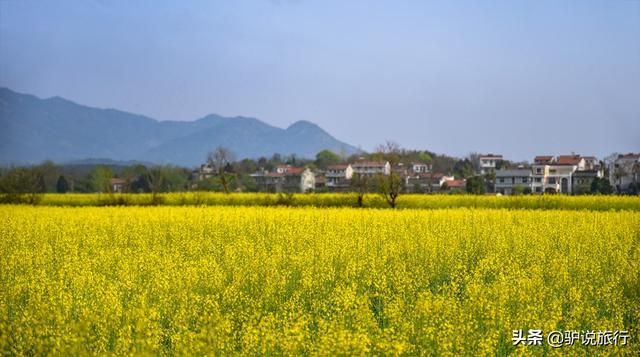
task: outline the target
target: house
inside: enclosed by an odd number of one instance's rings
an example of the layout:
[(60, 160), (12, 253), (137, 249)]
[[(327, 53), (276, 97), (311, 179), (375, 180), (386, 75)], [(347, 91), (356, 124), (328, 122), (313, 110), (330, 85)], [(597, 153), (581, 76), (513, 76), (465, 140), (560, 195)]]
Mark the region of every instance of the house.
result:
[(587, 170), (577, 171), (573, 174), (572, 179), (573, 192), (577, 194), (587, 193), (591, 192), (591, 186), (594, 179), (603, 177), (603, 171), (597, 169), (595, 170)]
[(110, 186), (111, 192), (117, 193), (121, 193), (124, 192), (127, 185), (127, 181), (125, 179), (119, 178), (111, 178), (110, 181)]
[(326, 188), (337, 189), (342, 189), (350, 187), (350, 181), (353, 175), (353, 167), (349, 164), (342, 164), (340, 165), (334, 165), (328, 166), (325, 173), (326, 183)]
[(453, 179), (449, 180), (445, 180), (442, 185), (442, 189), (445, 190), (450, 190), (462, 191), (466, 190), (466, 180), (464, 179)]
[(325, 174), (315, 174), (315, 190), (324, 190), (326, 187), (326, 178)]
[(512, 169), (510, 170), (500, 170), (496, 171), (495, 192), (505, 195), (510, 195), (518, 190), (533, 192), (533, 176), (530, 169)]
[(315, 176), (313, 172), (308, 168), (293, 167), (289, 167), (284, 174), (284, 179), (282, 187), (282, 191), (293, 192), (304, 192), (313, 191), (315, 188)]
[(533, 179), (532, 190), (536, 193), (559, 193), (574, 194), (574, 185), (577, 181), (573, 179), (574, 173), (590, 170), (600, 171), (601, 169), (597, 164), (597, 160), (591, 156), (585, 157), (575, 154), (570, 155), (550, 156), (536, 156), (532, 165), (532, 171)]
[(620, 154), (614, 161), (609, 169), (609, 180), (616, 188), (620, 192), (627, 192), (631, 191), (631, 184), (636, 185), (640, 184), (640, 153)]
[(195, 170), (194, 174), (199, 180), (200, 181), (211, 178), (217, 174), (216, 169), (212, 166), (208, 164), (202, 164), (199, 169)]
[(442, 185), (445, 181), (452, 180), (454, 179), (454, 177), (445, 175), (441, 173), (433, 173), (430, 172), (426, 173), (414, 173), (409, 175), (404, 178), (405, 182), (405, 191), (409, 193), (422, 193), (438, 191), (441, 189)]
[(273, 172), (270, 172), (263, 170), (250, 175), (254, 179), (259, 190), (270, 192), (305, 192), (315, 190), (315, 175), (309, 168), (295, 167), (288, 165), (278, 165)]
[(419, 162), (413, 162), (409, 164), (410, 168), (410, 173), (415, 174), (421, 174), (430, 172), (432, 168), (432, 166), (433, 165)]
[(495, 155), (490, 153), (488, 154), (479, 156), (478, 161), (478, 166), (480, 170), (479, 173), (482, 175), (492, 171), (495, 171), (499, 162), (503, 160), (503, 155)]
[(391, 164), (387, 161), (360, 161), (352, 164), (353, 173), (366, 176), (383, 175), (389, 175), (391, 172)]
[(269, 172), (265, 170), (260, 170), (248, 176), (253, 178), (257, 186), (258, 190), (268, 192), (280, 192), (284, 181), (284, 174), (275, 172)]

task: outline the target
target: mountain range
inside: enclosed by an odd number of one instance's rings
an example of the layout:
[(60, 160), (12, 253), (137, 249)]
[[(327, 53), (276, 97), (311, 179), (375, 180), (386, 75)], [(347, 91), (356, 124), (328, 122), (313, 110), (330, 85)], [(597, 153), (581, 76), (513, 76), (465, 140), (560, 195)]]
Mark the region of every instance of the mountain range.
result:
[(65, 162), (94, 158), (124, 161), (139, 161), (186, 166), (195, 166), (205, 161), (207, 153), (219, 146), (223, 146), (233, 151), (237, 159), (248, 158), (269, 157), (276, 153), (312, 159), (318, 151), (326, 149), (339, 153), (351, 154), (358, 151), (355, 147), (336, 139), (317, 125), (307, 121), (297, 121), (284, 130), (254, 118), (242, 117), (225, 117), (214, 114), (192, 121), (160, 121), (144, 116), (113, 109), (101, 109), (81, 105), (59, 97), (41, 99), (31, 95), (18, 93), (6, 88), (0, 88), (0, 164), (16, 164), (35, 163), (45, 160)]

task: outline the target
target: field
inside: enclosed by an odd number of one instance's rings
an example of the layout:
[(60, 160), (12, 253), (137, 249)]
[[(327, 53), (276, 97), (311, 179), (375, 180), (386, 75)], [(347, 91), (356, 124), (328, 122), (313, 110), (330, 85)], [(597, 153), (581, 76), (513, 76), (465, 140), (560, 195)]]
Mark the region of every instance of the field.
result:
[[(531, 209), (594, 210), (602, 211), (617, 210), (627, 210), (640, 211), (640, 197), (628, 196), (583, 196), (545, 195), (495, 196), (424, 194), (402, 194), (398, 200), (398, 208), (427, 209), (458, 208), (486, 208)], [(355, 207), (357, 202), (355, 194), (335, 193), (305, 194), (296, 194), (290, 197), (285, 195), (261, 193), (236, 193), (230, 194), (207, 192), (186, 192), (158, 194), (160, 204), (176, 206), (193, 205), (228, 206), (258, 206), (329, 207)], [(47, 206), (101, 206), (124, 205), (150, 205), (152, 201), (152, 194), (45, 194), (39, 204)], [(387, 208), (387, 204), (378, 194), (367, 194), (364, 199), (364, 206), (370, 208)]]
[[(396, 210), (296, 207), (58, 207), (0, 206), (0, 354), (105, 354), (320, 354), (438, 354), (461, 355), (522, 353), (637, 354), (640, 318), (640, 214), (637, 210), (609, 211), (599, 198), (585, 198), (603, 211), (575, 210), (563, 205), (564, 210), (448, 209), (429, 210), (407, 209)], [(600, 347), (577, 345), (555, 349), (548, 346), (512, 346), (511, 336), (514, 329), (571, 330), (627, 330), (632, 338), (626, 346)], [(581, 201), (565, 197), (567, 206)], [(620, 201), (636, 208), (638, 201)]]

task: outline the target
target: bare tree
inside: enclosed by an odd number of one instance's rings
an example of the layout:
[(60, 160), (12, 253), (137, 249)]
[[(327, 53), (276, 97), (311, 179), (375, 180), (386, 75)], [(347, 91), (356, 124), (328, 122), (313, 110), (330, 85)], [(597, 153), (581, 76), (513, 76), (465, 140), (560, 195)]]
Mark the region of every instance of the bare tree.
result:
[(214, 169), (216, 174), (219, 178), (221, 184), (225, 193), (229, 193), (230, 178), (225, 170), (226, 166), (232, 163), (235, 159), (234, 153), (230, 150), (222, 146), (218, 146), (215, 150), (209, 153), (207, 157), (207, 164)]
[(369, 179), (366, 175), (362, 175), (358, 173), (354, 173), (351, 180), (351, 185), (356, 194), (357, 200), (357, 207), (364, 207), (364, 195), (368, 192), (370, 183), (369, 184)]
[(149, 185), (152, 195), (152, 204), (155, 205), (162, 203), (162, 199), (159, 194), (163, 189), (165, 181), (165, 172), (163, 166), (155, 166), (148, 169), (146, 174)]
[(476, 152), (470, 152), (467, 157), (473, 166), (475, 172), (478, 173), (481, 171), (480, 158), (481, 154), (480, 154)]
[(392, 171), (389, 175), (378, 175), (378, 188), (379, 192), (391, 208), (396, 208), (396, 201), (402, 189), (402, 180), (400, 176), (396, 173)]
[(377, 184), (379, 193), (385, 200), (391, 208), (396, 208), (396, 201), (402, 189), (402, 178), (398, 172), (394, 171), (395, 166), (399, 163), (401, 153), (401, 149), (399, 145), (393, 141), (386, 140), (385, 144), (377, 146), (377, 155), (387, 160), (391, 165), (391, 169), (388, 175), (381, 174), (377, 176)]

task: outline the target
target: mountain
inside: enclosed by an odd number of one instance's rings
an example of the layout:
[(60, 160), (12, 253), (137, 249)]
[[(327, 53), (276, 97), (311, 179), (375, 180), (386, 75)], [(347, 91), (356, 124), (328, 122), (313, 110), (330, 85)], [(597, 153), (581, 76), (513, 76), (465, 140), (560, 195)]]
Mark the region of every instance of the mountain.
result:
[(112, 109), (101, 109), (84, 106), (59, 97), (41, 99), (31, 95), (17, 93), (5, 88), (0, 88), (0, 163), (34, 163), (48, 159), (57, 162), (65, 162), (96, 158), (124, 161), (141, 161), (189, 166), (197, 165), (204, 161), (208, 152), (221, 145), (231, 149), (238, 159), (265, 156), (269, 157), (275, 153), (286, 155), (295, 154), (300, 157), (311, 158), (318, 152), (324, 149), (351, 154), (358, 151), (355, 147), (337, 140), (317, 125), (306, 121), (299, 121), (284, 129), (272, 126), (257, 119), (244, 117), (227, 118), (213, 114), (194, 121), (160, 121), (144, 116)]

